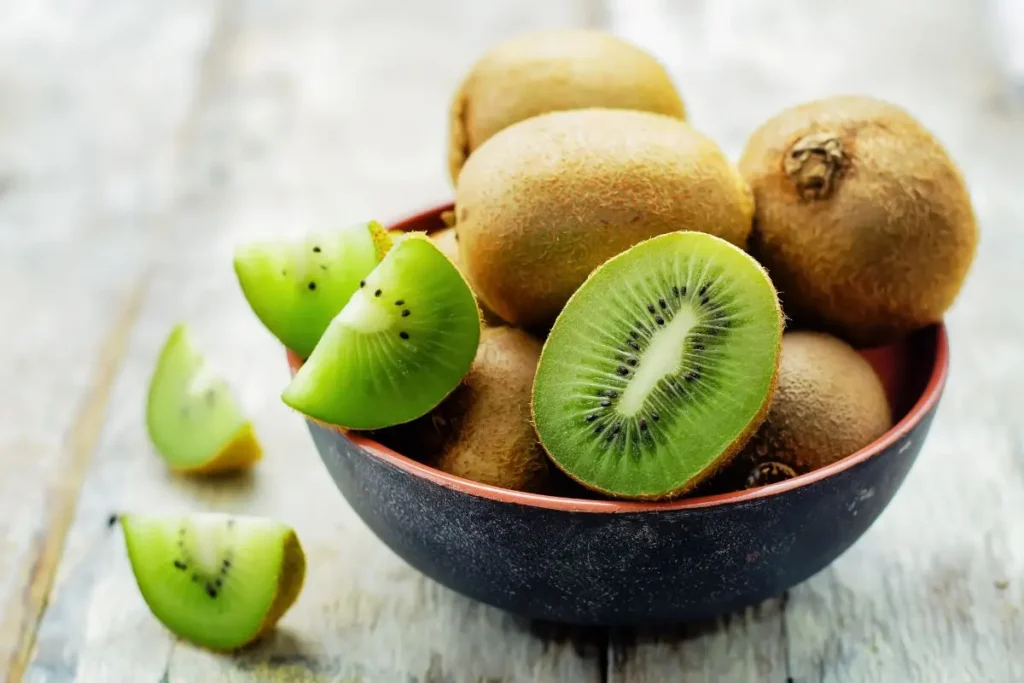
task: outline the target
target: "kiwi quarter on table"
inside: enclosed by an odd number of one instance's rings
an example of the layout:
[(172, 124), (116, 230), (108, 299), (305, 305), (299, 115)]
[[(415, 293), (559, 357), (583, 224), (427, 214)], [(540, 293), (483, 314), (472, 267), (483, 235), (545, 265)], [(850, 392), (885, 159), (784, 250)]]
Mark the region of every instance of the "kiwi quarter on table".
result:
[(744, 246), (752, 226), (753, 204), (745, 183), (717, 145), (684, 122), (663, 115), (627, 110), (593, 109), (549, 113), (516, 123), (493, 136), (473, 154), (462, 171), (456, 193), (455, 214), (462, 267), (475, 292), (498, 316), (517, 326), (540, 330), (550, 325), (567, 300), (595, 267), (646, 238), (678, 230), (700, 231), (719, 236), (738, 246)]
[(554, 464), (585, 487), (617, 498), (662, 499), (686, 493), (713, 474), (742, 448), (763, 420), (776, 384), (783, 320), (776, 292), (763, 268), (741, 249), (719, 238), (699, 232), (675, 232), (648, 239), (598, 267), (567, 303), (546, 339), (532, 390), (536, 431)]
[(882, 382), (870, 364), (847, 343), (829, 334), (807, 331), (791, 331), (784, 334), (778, 385), (767, 417), (743, 450), (713, 483), (720, 489), (750, 488), (783, 480), (829, 465), (865, 447), (883, 435), (892, 425), (891, 409)]
[(828, 331), (858, 346), (886, 343), (919, 327), (938, 322), (957, 296), (974, 257), (979, 233), (964, 178), (939, 141), (905, 110), (881, 100), (859, 96), (840, 96), (816, 100), (785, 110), (768, 120), (751, 135), (739, 166), (756, 197), (756, 222), (749, 250), (766, 266), (779, 290), (787, 315), (802, 325)]
[(659, 113), (683, 119), (685, 115), (684, 105), (668, 73), (657, 60), (637, 46), (604, 32), (585, 29), (558, 29), (537, 31), (517, 35), (494, 46), (480, 57), (465, 76), (452, 100), (449, 129), (449, 172), (454, 181), (469, 155), (495, 133), (518, 121), (551, 111), (597, 107), (634, 109)]
[(175, 471), (197, 473), (216, 473), (246, 468), (262, 458), (262, 451), (252, 426), (224, 378), (219, 375), (196, 345), (189, 327), (183, 323), (174, 327), (162, 348), (147, 394), (146, 417), (147, 433), (162, 459)]
[(173, 633), (198, 645), (215, 650), (233, 650), (254, 641), (272, 629), (297, 598), (304, 583), (306, 565), (304, 551), (293, 529), (282, 523), (268, 519), (211, 513), (181, 515), (133, 514), (121, 516), (129, 560), (143, 598), (154, 615)]
[(287, 347), (303, 358), (307, 358), (334, 316), (338, 313), (358, 287), (359, 283), (382, 259), (391, 245), (391, 239), (387, 231), (375, 221), (343, 227), (339, 230), (314, 232), (299, 239), (257, 242), (239, 246), (234, 257), (234, 268), (244, 295), (256, 315), (272, 334)]
[(371, 430), (409, 422), (426, 414), (452, 392), (469, 370), (478, 347), (481, 329), (480, 312), (471, 289), (455, 266), (424, 233), (409, 233), (395, 243), (378, 266), (357, 284), (356, 291), (334, 319), (282, 395), (283, 402), (310, 417), (349, 429)]

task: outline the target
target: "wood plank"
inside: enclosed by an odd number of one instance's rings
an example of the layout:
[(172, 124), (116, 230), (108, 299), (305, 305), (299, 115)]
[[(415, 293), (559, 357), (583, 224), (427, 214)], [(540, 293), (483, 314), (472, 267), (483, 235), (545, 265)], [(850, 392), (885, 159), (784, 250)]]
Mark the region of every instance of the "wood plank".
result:
[[(1021, 488), (1024, 436), (1016, 407), (1024, 404), (1024, 359), (1019, 352), (1024, 313), (993, 293), (1019, 290), (1023, 251), (1018, 233), (1024, 212), (1011, 168), (1024, 150), (1024, 123), (1018, 114), (992, 109), (992, 95), (1000, 89), (987, 51), (989, 42), (979, 4), (964, 0), (937, 5), (923, 0), (894, 4), (878, 0), (847, 4), (741, 2), (678, 4), (612, 1), (608, 17), (616, 31), (649, 47), (670, 65), (698, 125), (735, 157), (757, 124), (786, 105), (838, 92), (864, 92), (905, 104), (939, 135), (965, 169), (983, 225), (982, 246), (970, 280), (948, 320), (953, 346), (952, 375), (932, 432), (916, 466), (893, 503), (861, 541), (826, 570), (791, 591), (780, 629), (774, 625), (780, 613), (741, 629), (733, 619), (726, 628), (686, 637), (613, 642), (609, 660), (624, 662), (622, 680), (676, 680), (680, 669), (696, 680), (833, 682), (898, 681), (1023, 681), (1024, 589), (1018, 582), (1024, 571), (1024, 493)], [(749, 651), (779, 652), (769, 670), (759, 671)]]
[[(26, 681), (378, 681), (599, 681), (602, 641), (547, 632), (459, 596), (422, 577), (383, 546), (345, 504), (327, 476), (301, 420), (278, 400), (288, 374), (279, 345), (262, 329), (242, 299), (229, 264), (232, 246), (243, 239), (408, 212), (451, 196), (445, 169), (445, 112), (450, 91), (469, 62), (497, 37), (533, 26), (577, 24), (585, 7), (566, 3), (553, 9), (538, 0), (494, 7), (454, 0), (427, 4), (390, 0), (369, 7), (355, 2), (264, 0), (223, 6), (236, 20), (220, 33), (219, 55), (203, 82), (205, 94), (190, 135), (179, 143), (170, 214), (153, 219), (169, 226), (119, 377), (113, 385), (106, 421), (78, 505), (50, 604), (42, 623)], [(271, 639), (235, 657), (211, 654), (174, 639), (151, 616), (133, 583), (119, 528), (107, 526), (112, 513), (131, 510), (215, 510), (268, 515), (294, 524), (308, 552), (309, 573), (303, 594)], [(141, 415), (149, 372), (171, 325), (187, 320), (254, 416), (267, 456), (249, 476), (206, 481), (168, 475), (147, 441)], [(453, 42), (438, 38), (448, 31), (465, 37)]]
[[(8, 294), (0, 299), (0, 318), (9, 323), (0, 344), (0, 380), (11, 389), (1, 400), (4, 419), (0, 427), (0, 539), (0, 680), (19, 680), (59, 557), (63, 539), (72, 519), (77, 494), (105, 416), (107, 401), (139, 303), (149, 234), (140, 228), (140, 218), (159, 209), (164, 153), (184, 113), (190, 80), (208, 12), (196, 2), (183, 2), (172, 8), (153, 3), (102, 4), (85, 10), (46, 0), (32, 3), (6, 3), (0, 25), (0, 286)], [(161, 101), (153, 100), (152, 78), (161, 83)]]

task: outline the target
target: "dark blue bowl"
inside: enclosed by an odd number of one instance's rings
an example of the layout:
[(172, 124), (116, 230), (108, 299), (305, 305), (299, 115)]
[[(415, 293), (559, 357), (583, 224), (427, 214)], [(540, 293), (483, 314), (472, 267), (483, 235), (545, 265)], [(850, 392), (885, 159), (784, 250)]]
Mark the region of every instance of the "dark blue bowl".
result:
[[(706, 619), (756, 604), (802, 582), (832, 562), (864, 533), (893, 497), (913, 463), (928, 432), (944, 386), (948, 364), (948, 342), (943, 324), (917, 332), (898, 344), (864, 351), (885, 383), (898, 423), (875, 443), (827, 467), (785, 481), (746, 491), (659, 503), (636, 503), (528, 494), (493, 487), (443, 473), (369, 439), (311, 420), (306, 420), (321, 458), (343, 496), (380, 539), (412, 566), (454, 591), (525, 617), (560, 622), (597, 625), (633, 625)], [(439, 215), (448, 205), (400, 222), (394, 228), (431, 231), (443, 225)], [(289, 353), (293, 373), (302, 362)]]

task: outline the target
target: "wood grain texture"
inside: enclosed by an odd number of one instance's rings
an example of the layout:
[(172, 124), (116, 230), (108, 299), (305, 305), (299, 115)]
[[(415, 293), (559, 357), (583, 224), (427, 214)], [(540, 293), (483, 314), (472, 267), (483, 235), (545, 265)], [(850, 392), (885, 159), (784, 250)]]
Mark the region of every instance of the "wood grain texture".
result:
[[(0, 344), (0, 381), (9, 389), (0, 400), (0, 461), (4, 467), (0, 491), (0, 679), (18, 680), (51, 584), (78, 493), (106, 415), (109, 393), (138, 310), (150, 235), (143, 227), (165, 200), (162, 184), (166, 150), (181, 120), (206, 11), (196, 3), (182, 3), (173, 11), (164, 11), (154, 3), (105, 4), (86, 10), (59, 2), (5, 3), (0, 28), (0, 289), (0, 318), (7, 322)], [(154, 78), (169, 100), (155, 99)]]
[[(146, 226), (155, 233), (147, 259), (154, 269), (110, 401), (46, 613), (25, 681), (424, 681), (598, 681), (603, 642), (539, 629), (458, 596), (425, 579), (386, 549), (345, 505), (316, 456), (303, 421), (278, 400), (288, 376), (283, 352), (248, 310), (229, 265), (234, 244), (257, 236), (282, 235), (373, 217), (385, 219), (451, 196), (444, 168), (444, 122), (448, 96), (470, 59), (498, 36), (532, 26), (578, 24), (581, 10), (568, 3), (553, 12), (532, 1), (480, 11), (471, 3), (377, 3), (371, 11), (360, 3), (227, 1), (213, 7), (191, 90), (189, 111), (167, 155), (167, 204)], [(212, 654), (174, 640), (150, 614), (136, 588), (112, 514), (132, 510), (217, 510), (273, 516), (295, 525), (309, 556), (309, 574), (304, 592), (271, 639), (233, 658)], [(146, 439), (142, 418), (145, 392), (155, 358), (171, 326), (187, 320), (253, 416), (267, 456), (250, 475), (209, 480), (170, 476)], [(467, 39), (446, 48), (438, 36), (460, 30)]]
[[(982, 21), (972, 0), (838, 3), (802, 1), (671, 4), (670, 18), (651, 18), (649, 0), (612, 1), (604, 17), (667, 61), (682, 89), (692, 121), (736, 157), (756, 123), (790, 103), (839, 91), (867, 92), (905, 104), (942, 138), (966, 171), (982, 224), (982, 250), (965, 291), (949, 317), (953, 355), (950, 382), (928, 443), (898, 497), (863, 539), (828, 569), (778, 599), (729, 618), (670, 631), (591, 633), (526, 624), (440, 588), (398, 560), (351, 512), (329, 482), (300, 419), (278, 401), (288, 375), (280, 349), (248, 311), (229, 270), (231, 249), (239, 240), (409, 212), (452, 195), (444, 171), (447, 94), (473, 58), (496, 40), (526, 28), (592, 22), (597, 3), (276, 0), (58, 2), (5, 2), (0, 29), (0, 288), (0, 317), (19, 331), (0, 338), (0, 380), (10, 389), (0, 400), (0, 679), (14, 681), (29, 654), (26, 682), (387, 681), (434, 683), (541, 681), (745, 681), (749, 682), (1024, 681), (1024, 421), (1024, 315), (1014, 301), (1022, 280), (1024, 204), (1014, 172), (1024, 154), (1024, 114), (998, 108), (992, 95), (998, 90)], [(295, 525), (309, 553), (310, 574), (303, 594), (271, 639), (232, 658), (208, 653), (173, 639), (148, 612), (134, 584), (112, 513), (130, 510), (215, 510), (270, 515)], [(268, 455), (249, 476), (206, 480), (169, 476), (145, 437), (141, 409), (150, 371), (164, 337), (176, 321), (188, 320), (251, 412)]]
[[(966, 287), (948, 317), (952, 349), (951, 376), (927, 444), (898, 496), (863, 538), (829, 568), (791, 591), (785, 609), (753, 612), (710, 632), (667, 640), (612, 641), (611, 662), (624, 661), (622, 680), (669, 681), (680, 666), (696, 680), (847, 683), (873, 681), (987, 681), (1002, 683), (1024, 680), (1024, 487), (1024, 423), (1014, 414), (1024, 402), (1024, 313), (999, 293), (1021, 289), (1024, 244), (1019, 235), (1024, 212), (1015, 173), (1024, 148), (1024, 113), (1006, 109), (996, 96), (1001, 89), (985, 31), (984, 3), (915, 0), (894, 5), (883, 0), (828, 4), (791, 0), (774, 3), (740, 0), (731, 3), (673, 4), (669, 18), (653, 16), (655, 2), (611, 2), (609, 17), (617, 31), (646, 45), (667, 62), (681, 86), (694, 123), (720, 142), (735, 160), (750, 131), (784, 106), (835, 93), (864, 92), (904, 105), (938, 135), (965, 171), (982, 227), (982, 244)], [(768, 669), (759, 668), (766, 659), (748, 655), (758, 648), (785, 653)], [(730, 649), (697, 659), (692, 652), (711, 652), (722, 642)], [(781, 639), (781, 646), (764, 644), (761, 638)]]

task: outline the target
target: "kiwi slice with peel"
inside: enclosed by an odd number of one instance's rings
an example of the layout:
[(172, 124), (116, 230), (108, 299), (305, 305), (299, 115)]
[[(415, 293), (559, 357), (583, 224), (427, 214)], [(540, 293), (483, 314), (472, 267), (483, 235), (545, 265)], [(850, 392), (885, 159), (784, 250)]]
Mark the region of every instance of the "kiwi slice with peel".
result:
[(286, 404), (310, 417), (350, 429), (377, 429), (408, 422), (429, 412), (457, 387), (470, 368), (479, 344), (481, 329), (480, 311), (470, 287), (451, 260), (423, 233), (409, 233), (393, 246), (379, 266), (367, 275), (344, 308), (336, 316), (313, 351), (281, 396)]
[(158, 452), (174, 471), (196, 473), (213, 473), (242, 469), (261, 459), (262, 450), (251, 425), (224, 379), (214, 370), (210, 361), (200, 352), (187, 325), (182, 323), (174, 327), (165, 343), (151, 379), (147, 398), (146, 417), (147, 433)]
[(365, 277), (381, 260), (391, 245), (391, 235), (378, 223), (372, 221), (348, 226), (338, 230), (315, 232), (296, 240), (264, 241), (245, 244), (237, 248), (234, 257), (234, 268), (241, 288), (250, 306), (267, 329), (287, 347), (303, 358), (307, 358), (332, 319), (342, 308)]
[(533, 413), (538, 436), (553, 462), (572, 478), (588, 488), (613, 497), (657, 500), (687, 493), (738, 452), (764, 419), (777, 381), (783, 320), (777, 293), (766, 272), (744, 251), (724, 240), (704, 233), (687, 231), (670, 233), (646, 240), (600, 265), (574, 294), (556, 320), (544, 346), (533, 386)]
[(268, 632), (294, 603), (303, 586), (306, 566), (304, 551), (294, 530), (285, 524), (269, 519), (211, 513), (172, 515), (130, 513), (120, 517), (132, 571), (144, 599), (153, 614), (175, 635), (212, 650), (231, 650), (244, 646)]

